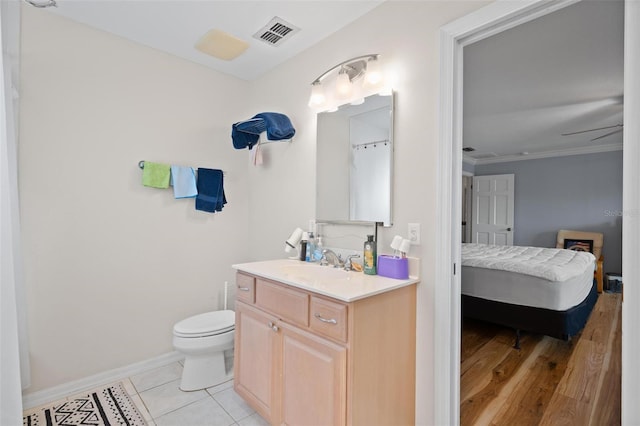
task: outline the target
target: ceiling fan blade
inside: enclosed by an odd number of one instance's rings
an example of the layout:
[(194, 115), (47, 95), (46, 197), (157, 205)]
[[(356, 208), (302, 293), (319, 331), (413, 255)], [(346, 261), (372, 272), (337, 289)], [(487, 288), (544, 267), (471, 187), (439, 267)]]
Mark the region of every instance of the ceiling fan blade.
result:
[(620, 132), (624, 129), (620, 128), (612, 132), (610, 132), (604, 135), (597, 137), (593, 139), (591, 139), (591, 141), (595, 141), (606, 137)]
[(608, 126), (580, 131), (565, 133), (560, 134), (563, 136), (566, 136), (578, 134), (595, 131), (600, 130), (604, 130), (612, 128), (621, 127), (623, 127), (623, 124), (615, 124), (617, 125)]

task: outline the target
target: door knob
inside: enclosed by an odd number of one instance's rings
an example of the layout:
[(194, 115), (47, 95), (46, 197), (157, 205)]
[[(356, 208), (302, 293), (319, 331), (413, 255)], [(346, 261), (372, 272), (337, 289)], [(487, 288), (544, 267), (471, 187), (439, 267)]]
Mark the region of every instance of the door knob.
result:
[(512, 230), (510, 226), (509, 228), (505, 229), (510, 232)]

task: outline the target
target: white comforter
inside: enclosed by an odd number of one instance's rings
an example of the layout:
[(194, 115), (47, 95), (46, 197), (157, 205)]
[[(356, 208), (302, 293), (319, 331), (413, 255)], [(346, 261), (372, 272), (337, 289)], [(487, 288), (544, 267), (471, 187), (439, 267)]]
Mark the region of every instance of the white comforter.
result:
[(595, 257), (592, 253), (561, 249), (533, 247), (511, 246), (501, 246), (481, 244), (467, 244), (462, 244), (462, 265), (488, 269), (495, 269), (519, 273), (534, 276), (552, 281), (564, 281), (584, 273), (586, 268), (594, 268)]

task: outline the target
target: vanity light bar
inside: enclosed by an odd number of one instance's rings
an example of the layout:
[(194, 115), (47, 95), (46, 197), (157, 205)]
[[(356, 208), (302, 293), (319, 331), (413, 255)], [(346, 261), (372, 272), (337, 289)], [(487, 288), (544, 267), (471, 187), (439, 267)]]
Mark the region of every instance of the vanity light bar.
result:
[(369, 54), (352, 58), (338, 64), (326, 71), (313, 81), (311, 84), (314, 85), (319, 83), (335, 70), (345, 70), (351, 81), (353, 81), (366, 72), (367, 66), (367, 62), (370, 60), (377, 60), (380, 54)]
[[(311, 84), (312, 88), (308, 104), (310, 107), (315, 108), (324, 107), (328, 100), (331, 104), (338, 100), (338, 104), (350, 103), (356, 105), (363, 102), (363, 98), (358, 92), (358, 88), (355, 87), (354, 82), (359, 79), (363, 79), (361, 86), (369, 90), (379, 87), (384, 83), (384, 80), (379, 61), (379, 54), (368, 54), (355, 57), (342, 62), (329, 69), (316, 78)], [(334, 93), (329, 93), (325, 92), (326, 88), (323, 85), (323, 80), (332, 74), (337, 74)]]

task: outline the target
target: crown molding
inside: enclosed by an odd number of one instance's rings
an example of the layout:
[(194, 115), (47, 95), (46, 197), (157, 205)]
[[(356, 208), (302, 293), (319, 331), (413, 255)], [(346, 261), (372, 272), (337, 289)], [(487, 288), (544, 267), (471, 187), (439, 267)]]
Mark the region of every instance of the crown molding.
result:
[(480, 165), (518, 161), (523, 161), (548, 158), (589, 154), (600, 153), (623, 150), (623, 143), (618, 144), (612, 144), (575, 148), (559, 150), (554, 150), (536, 153), (532, 153), (525, 155), (520, 154), (514, 155), (508, 155), (489, 158), (476, 159), (463, 155), (463, 162), (474, 165)]

